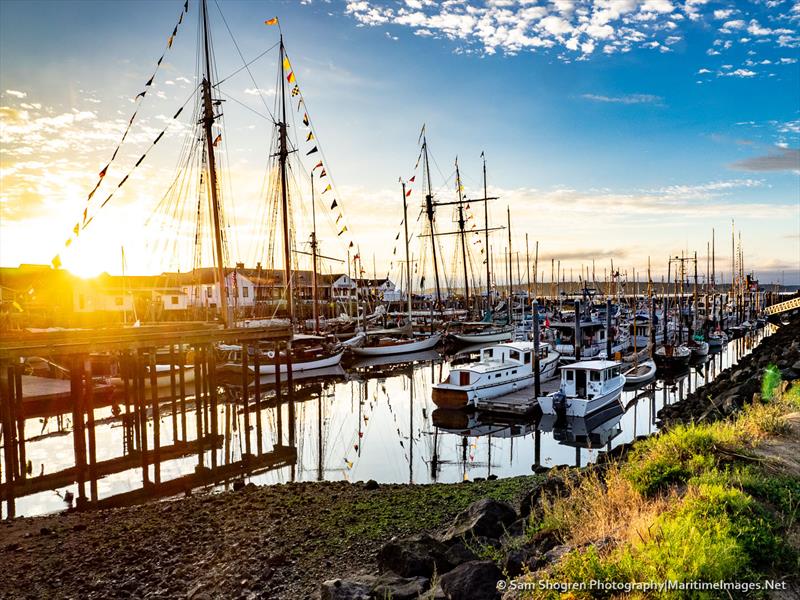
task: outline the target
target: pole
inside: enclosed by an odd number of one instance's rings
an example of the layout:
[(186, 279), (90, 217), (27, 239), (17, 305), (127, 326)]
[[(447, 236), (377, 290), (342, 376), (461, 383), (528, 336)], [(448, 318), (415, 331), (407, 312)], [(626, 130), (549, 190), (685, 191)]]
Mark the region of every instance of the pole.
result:
[(406, 278), (408, 313), (409, 325), (412, 321), (412, 286), (411, 263), (409, 255), (409, 241), (408, 234), (407, 211), (406, 186), (405, 181), (402, 184), (403, 210), (404, 236), (404, 242), (406, 258)]
[[(610, 299), (606, 299), (606, 355), (608, 360), (612, 360), (612, 345), (611, 326), (612, 318), (611, 313), (612, 303)], [(634, 315), (634, 324), (635, 322), (635, 313)]]
[(533, 319), (533, 334), (534, 356), (533, 361), (534, 377), (535, 397), (538, 398), (541, 394), (540, 381), (539, 350), (539, 330), (538, 307), (538, 302), (535, 298), (532, 305)]
[(575, 300), (574, 303), (575, 317), (574, 340), (574, 353), (576, 362), (580, 361), (581, 349), (580, 351), (581, 341), (581, 332), (580, 325), (581, 321), (580, 316), (581, 305), (580, 300)]
[(462, 188), (458, 163), (456, 157), (455, 167), (456, 165), (456, 180), (458, 200), (458, 222), (460, 234), (464, 276), (464, 301), (465, 309), (469, 312), (469, 290), (468, 269), (466, 247), (466, 239), (465, 224), (463, 208), (463, 201)]
[(310, 175), (311, 181), (312, 226), (312, 235), (311, 239), (312, 255), (312, 275), (313, 297), (313, 317), (315, 325), (315, 333), (319, 333), (320, 329), (318, 305), (318, 291), (317, 268), (317, 250), (316, 227), (315, 208), (314, 185), (314, 172), (312, 171)]
[(218, 194), (218, 187), (214, 149), (214, 141), (212, 127), (215, 119), (211, 94), (212, 85), (211, 80), (211, 58), (207, 8), (207, 1), (202, 1), (205, 65), (205, 73), (202, 83), (204, 110), (203, 122), (206, 141), (212, 209), (215, 247), (216, 267), (220, 299), (220, 307), (223, 324), (226, 328), (230, 325), (228, 312), (227, 289), (224, 271), (221, 228), (220, 221), (220, 208)]
[(430, 225), (432, 253), (434, 268), (437, 302), (441, 311), (441, 290), (439, 278), (436, 244), (436, 240), (434, 228), (434, 209), (432, 187), (431, 181), (426, 137), (423, 134), (423, 152), (425, 172), (428, 186), (427, 192), (425, 197), (426, 207), (426, 214)]
[(489, 232), (488, 209), (487, 176), (485, 154), (482, 151), (483, 165), (483, 177), (484, 199), (485, 247), (486, 273), (487, 299), (487, 311), (491, 306), (491, 285), (490, 270), (489, 247)]
[(282, 35), (280, 41), (281, 97), (281, 121), (279, 125), (279, 165), (281, 185), (282, 215), (282, 221), (284, 248), (284, 273), (287, 297), (287, 314), (290, 324), (293, 322), (294, 309), (293, 302), (293, 286), (291, 268), (291, 244), (288, 209), (288, 197), (286, 168), (288, 155), (286, 108), (285, 91), (285, 75), (284, 71), (285, 51)]

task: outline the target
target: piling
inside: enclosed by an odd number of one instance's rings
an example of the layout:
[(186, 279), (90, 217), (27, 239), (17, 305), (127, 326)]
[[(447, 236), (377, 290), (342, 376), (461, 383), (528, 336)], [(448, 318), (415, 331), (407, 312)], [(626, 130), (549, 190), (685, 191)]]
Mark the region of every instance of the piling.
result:
[(541, 394), (539, 347), (539, 330), (538, 307), (538, 301), (534, 300), (532, 304), (533, 320), (532, 324), (533, 328), (533, 332), (534, 355), (533, 359), (534, 381), (534, 387), (535, 397), (539, 398)]
[(579, 300), (575, 300), (574, 303), (575, 318), (574, 341), (574, 353), (576, 362), (580, 361), (581, 357), (581, 342), (582, 344), (581, 335), (581, 316), (580, 312), (581, 308), (581, 304)]
[(612, 307), (612, 303), (610, 299), (606, 299), (606, 355), (608, 360), (612, 360), (612, 341), (611, 328), (612, 318), (611, 313)]

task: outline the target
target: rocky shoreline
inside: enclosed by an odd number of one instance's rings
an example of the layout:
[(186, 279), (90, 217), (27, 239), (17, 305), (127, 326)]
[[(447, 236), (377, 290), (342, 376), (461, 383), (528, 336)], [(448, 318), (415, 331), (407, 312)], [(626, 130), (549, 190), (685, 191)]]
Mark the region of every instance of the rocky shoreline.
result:
[[(607, 458), (600, 465), (537, 476), (456, 484), (406, 485), (351, 484), (344, 482), (287, 484), (268, 487), (248, 485), (231, 492), (207, 494), (122, 509), (18, 519), (0, 524), (0, 598), (288, 598), (321, 597), (325, 599), (386, 598), (497, 598), (496, 582), (555, 565), (574, 548), (549, 531), (535, 529), (547, 505), (592, 473), (603, 472), (611, 461)], [(661, 416), (667, 428), (682, 422), (719, 420), (761, 394), (761, 374), (772, 363), (782, 377), (795, 379), (800, 367), (800, 320), (764, 340), (752, 353), (679, 405), (666, 407)], [(590, 546), (602, 548), (604, 540), (594, 540)], [(623, 447), (611, 459), (627, 452)]]

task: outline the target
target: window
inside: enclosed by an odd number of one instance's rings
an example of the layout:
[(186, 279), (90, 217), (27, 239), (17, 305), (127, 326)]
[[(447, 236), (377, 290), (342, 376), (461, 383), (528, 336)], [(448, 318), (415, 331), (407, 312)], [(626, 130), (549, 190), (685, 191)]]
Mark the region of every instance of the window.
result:
[(618, 367), (614, 367), (612, 370), (612, 376), (614, 377), (618, 377), (620, 374), (620, 368)]
[(212, 296), (212, 289), (209, 285), (206, 289), (206, 294), (207, 298), (211, 298)]
[(520, 358), (520, 354), (518, 351), (512, 350), (511, 350), (509, 354), (510, 359), (515, 360), (519, 360)]
[(495, 378), (499, 378), (501, 377), (501, 373), (498, 372), (495, 376)]
[(512, 374), (517, 374), (517, 370), (515, 369), (516, 370), (512, 370), (511, 374), (514, 375)]
[(488, 358), (492, 358), (493, 356), (493, 349), (486, 349), (484, 352), (485, 357)]
[(80, 310), (85, 308), (85, 298), (83, 294), (80, 294), (78, 300)]
[(530, 364), (531, 360), (531, 354), (528, 352), (527, 351), (524, 355), (524, 364)]
[(249, 288), (247, 287), (242, 287), (242, 297), (244, 298), (248, 298), (249, 296)]
[(566, 373), (566, 380), (571, 382), (572, 381), (574, 380), (574, 371), (572, 370), (568, 370), (564, 373)]
[(179, 303), (179, 296), (171, 296), (171, 304), (174, 305), (178, 305)]
[(600, 372), (598, 371), (591, 371), (590, 376), (590, 381), (597, 382), (601, 381)]

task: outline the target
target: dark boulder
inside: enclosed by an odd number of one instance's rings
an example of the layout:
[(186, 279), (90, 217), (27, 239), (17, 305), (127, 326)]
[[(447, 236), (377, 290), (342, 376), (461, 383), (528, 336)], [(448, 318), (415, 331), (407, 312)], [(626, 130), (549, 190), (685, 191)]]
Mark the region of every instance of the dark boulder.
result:
[(405, 577), (419, 576), (426, 577), (431, 577), (435, 571), (439, 573), (447, 571), (452, 566), (446, 558), (447, 546), (425, 533), (408, 538), (391, 540), (381, 548), (377, 556), (378, 567), (382, 571), (391, 571)]
[(336, 579), (323, 582), (320, 587), (320, 600), (368, 600), (390, 598), (394, 600), (414, 600), (418, 598), (425, 592), (429, 585), (429, 579), (420, 577), (412, 578), (400, 577), (394, 574), (385, 574), (380, 576), (368, 575), (355, 576), (345, 579)]
[(496, 539), (503, 535), (507, 527), (511, 525), (517, 518), (517, 514), (510, 504), (490, 499), (483, 499), (474, 503), (457, 515), (453, 523), (440, 538), (445, 543), (452, 543), (462, 538), (483, 537)]
[(443, 593), (451, 600), (494, 600), (500, 597), (497, 586), (498, 582), (505, 579), (497, 566), (491, 561), (474, 561), (464, 563), (441, 577), (440, 582)]
[(528, 517), (533, 513), (537, 513), (536, 509), (541, 507), (541, 503), (544, 498), (551, 498), (562, 495), (566, 489), (566, 484), (562, 478), (555, 476), (551, 476), (534, 486), (523, 498), (520, 503), (520, 517)]

